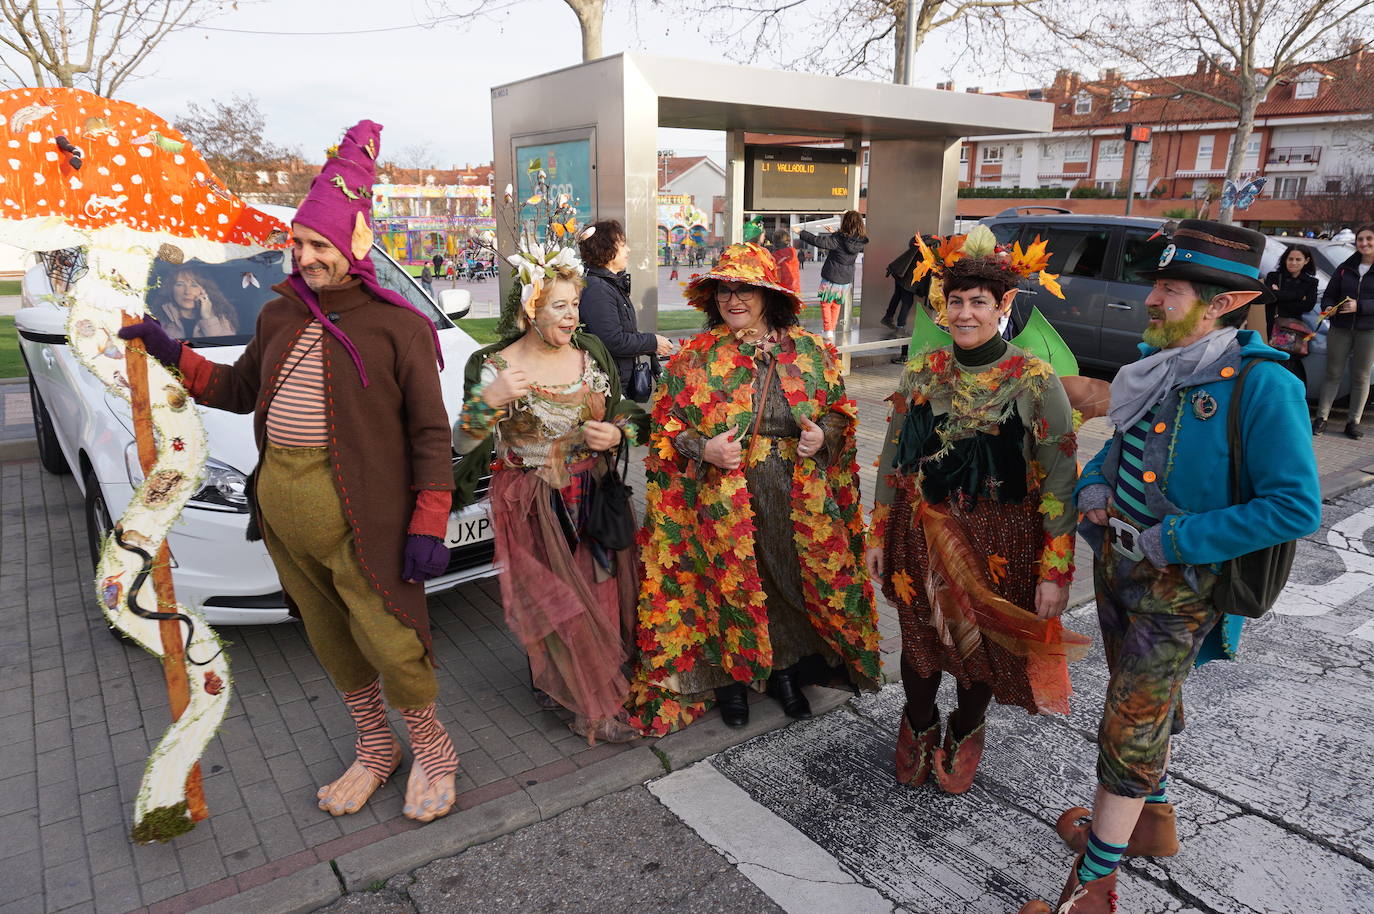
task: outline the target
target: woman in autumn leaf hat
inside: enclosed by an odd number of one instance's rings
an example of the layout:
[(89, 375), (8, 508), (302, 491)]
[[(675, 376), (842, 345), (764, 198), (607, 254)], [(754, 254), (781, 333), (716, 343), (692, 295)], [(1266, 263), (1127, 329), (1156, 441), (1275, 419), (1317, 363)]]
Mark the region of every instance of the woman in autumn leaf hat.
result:
[[(951, 344), (920, 353), (908, 363), (897, 391), (880, 465), (867, 568), (898, 612), (902, 634), (902, 678), (907, 697), (896, 752), (896, 777), (901, 784), (920, 785), (933, 773), (944, 791), (961, 794), (970, 787), (983, 750), (985, 710), (992, 699), (1032, 712), (1067, 713), (1070, 690), (1066, 661), (1082, 656), (1090, 641), (1060, 625), (1073, 572), (1075, 514), (1072, 507), (1076, 447), (1071, 406), (1050, 364), (1007, 342), (999, 332), (999, 319), (1010, 310), (1020, 280), (1039, 271), (1042, 286), (1054, 287), (1042, 244), (1001, 251), (987, 227), (979, 226), (966, 237), (943, 240), (936, 253), (922, 244), (924, 266), (941, 280)], [(943, 723), (935, 703), (943, 673), (956, 679), (958, 705)]]
[(863, 562), (864, 531), (856, 463), (854, 402), (846, 395), (836, 351), (799, 325), (800, 298), (782, 280), (772, 255), (756, 243), (729, 246), (709, 273), (692, 278), (686, 292), (691, 303), (705, 312), (707, 327), (670, 360), (654, 401), (646, 480), (646, 516), (641, 538), (644, 575), (639, 604), (640, 669), (633, 685), (631, 723), (656, 736), (692, 721), (716, 700), (727, 724), (740, 727), (749, 720), (748, 687), (764, 689), (794, 718), (811, 717), (802, 686), (813, 657), (845, 670), (853, 684), (874, 688), (881, 674), (874, 597)]

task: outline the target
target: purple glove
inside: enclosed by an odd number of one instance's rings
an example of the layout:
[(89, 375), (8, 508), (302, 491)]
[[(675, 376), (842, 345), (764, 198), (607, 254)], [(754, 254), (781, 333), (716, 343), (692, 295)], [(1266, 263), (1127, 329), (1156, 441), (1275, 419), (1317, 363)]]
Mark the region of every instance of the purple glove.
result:
[(449, 563), (449, 551), (442, 541), (437, 537), (420, 534), (408, 534), (404, 554), (402, 579), (408, 582), (422, 583), (443, 573)]
[(154, 318), (145, 315), (141, 323), (123, 327), (118, 332), (118, 336), (124, 340), (142, 339), (147, 353), (169, 368), (177, 369), (182, 349), (182, 343), (170, 337)]

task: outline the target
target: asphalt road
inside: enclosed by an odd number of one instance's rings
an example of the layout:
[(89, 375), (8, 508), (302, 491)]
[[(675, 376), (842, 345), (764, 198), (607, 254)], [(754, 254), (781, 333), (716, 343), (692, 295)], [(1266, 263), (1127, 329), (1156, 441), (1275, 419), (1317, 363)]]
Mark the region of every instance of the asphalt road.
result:
[[(811, 721), (773, 731), (694, 765), (390, 880), (376, 891), (349, 895), (326, 912), (552, 911), (887, 912), (988, 914), (1015, 910), (1030, 897), (1056, 897), (1071, 858), (1051, 829), (1061, 809), (1090, 800), (1095, 754), (1093, 739), (1107, 672), (1099, 649), (1074, 666), (1075, 706), (1068, 718), (1033, 718), (1013, 709), (992, 709), (987, 750), (974, 789), (959, 797), (896, 785), (890, 773), (902, 695), (896, 684)], [(1239, 663), (1214, 662), (1192, 674), (1185, 693), (1189, 728), (1176, 742), (1169, 790), (1179, 812), (1182, 850), (1174, 859), (1129, 861), (1120, 883), (1122, 914), (1346, 914), (1374, 910), (1374, 605), (1374, 485), (1328, 502), (1322, 530), (1301, 543), (1289, 586), (1274, 613), (1248, 627)], [(1096, 635), (1092, 603), (1071, 611), (1069, 624)]]

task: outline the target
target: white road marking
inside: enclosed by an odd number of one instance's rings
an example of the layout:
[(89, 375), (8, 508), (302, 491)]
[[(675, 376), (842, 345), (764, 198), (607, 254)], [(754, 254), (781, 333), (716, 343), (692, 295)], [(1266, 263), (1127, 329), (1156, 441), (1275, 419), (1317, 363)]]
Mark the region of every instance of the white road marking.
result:
[[(1294, 616), (1319, 616), (1350, 603), (1374, 588), (1374, 558), (1362, 539), (1374, 525), (1374, 507), (1366, 507), (1329, 528), (1326, 543), (1344, 564), (1344, 571), (1329, 583), (1316, 587), (1305, 584), (1290, 583), (1281, 594), (1274, 607), (1275, 613)], [(1352, 637), (1374, 641), (1374, 618), (1351, 631)]]
[(874, 889), (855, 880), (831, 854), (756, 801), (707, 761), (703, 761), (650, 783), (648, 787), (659, 800), (786, 911), (798, 914), (893, 914), (895, 906)]

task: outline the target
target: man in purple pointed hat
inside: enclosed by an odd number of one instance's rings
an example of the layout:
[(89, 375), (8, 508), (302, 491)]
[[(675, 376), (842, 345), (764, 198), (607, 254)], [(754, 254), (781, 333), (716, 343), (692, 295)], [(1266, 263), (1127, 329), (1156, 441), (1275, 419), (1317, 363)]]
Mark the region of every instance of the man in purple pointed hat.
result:
[(120, 334), (143, 339), (149, 354), (182, 371), (188, 391), (201, 404), (240, 413), (252, 412), (260, 460), (250, 479), (250, 539), (264, 539), (293, 612), (303, 620), (312, 648), (342, 695), (357, 726), (356, 759), (340, 778), (318, 790), (319, 806), (335, 815), (356, 812), (399, 766), (402, 747), (388, 725), (384, 697), (405, 719), (414, 756), (403, 813), (427, 822), (451, 810), (458, 758), (435, 712), (436, 684), (423, 582), (443, 572), (449, 557), (443, 543), (452, 489), (450, 430), (438, 373), (441, 362), (434, 325), (398, 294), (379, 286), (369, 252), (374, 238), (369, 222), (381, 125), (365, 120), (352, 127), (314, 180), (292, 223), (294, 271), (260, 313), (254, 337), (234, 365), (215, 364), (168, 336), (150, 317)]

